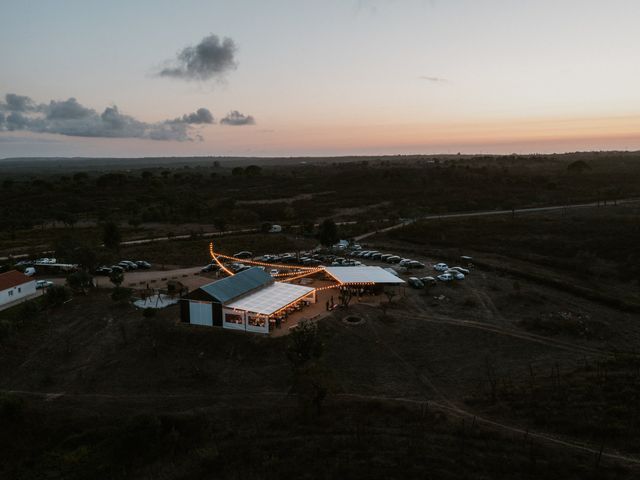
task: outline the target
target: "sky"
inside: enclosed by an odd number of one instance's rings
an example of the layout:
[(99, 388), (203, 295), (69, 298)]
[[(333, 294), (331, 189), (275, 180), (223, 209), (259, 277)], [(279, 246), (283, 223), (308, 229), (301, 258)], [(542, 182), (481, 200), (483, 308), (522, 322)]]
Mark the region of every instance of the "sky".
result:
[(0, 0), (0, 158), (22, 156), (308, 156), (458, 153), (540, 153), (585, 150), (640, 150), (640, 3), (636, 0), (445, 0), (185, 0), (181, 2), (160, 0), (59, 0)]

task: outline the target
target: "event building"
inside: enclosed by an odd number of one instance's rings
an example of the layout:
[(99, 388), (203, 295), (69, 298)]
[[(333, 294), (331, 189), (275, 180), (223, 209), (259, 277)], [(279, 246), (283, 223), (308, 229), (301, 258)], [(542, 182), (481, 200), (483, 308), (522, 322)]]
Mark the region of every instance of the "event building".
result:
[[(181, 322), (190, 324), (210, 326), (218, 326), (223, 328), (268, 334), (271, 329), (290, 313), (301, 310), (317, 301), (317, 293), (320, 289), (285, 281), (277, 281), (261, 267), (256, 266), (205, 285), (191, 292), (181, 300)], [(402, 279), (379, 267), (361, 266), (363, 267), (324, 267), (316, 269), (311, 273), (330, 283), (321, 289), (361, 288), (365, 287), (372, 291), (380, 292), (387, 286), (399, 286), (405, 283)]]
[(296, 309), (307, 303), (315, 302), (315, 288), (276, 281), (261, 267), (254, 267), (247, 270), (203, 286), (189, 293), (181, 302), (181, 321), (187, 323), (211, 326), (220, 326), (224, 328), (268, 334), (270, 321), (275, 322), (278, 314), (289, 309)]

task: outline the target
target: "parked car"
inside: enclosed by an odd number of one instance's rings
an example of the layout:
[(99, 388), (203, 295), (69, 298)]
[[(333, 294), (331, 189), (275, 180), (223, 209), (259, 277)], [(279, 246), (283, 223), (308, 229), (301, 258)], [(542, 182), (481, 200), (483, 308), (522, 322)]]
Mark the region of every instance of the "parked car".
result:
[(445, 271), (449, 268), (447, 264), (443, 263), (438, 263), (433, 266), (433, 267), (436, 271), (440, 271), (444, 272)]
[(118, 264), (129, 270), (134, 270), (138, 268), (138, 266), (135, 262), (128, 260), (123, 260)]
[(271, 276), (275, 276), (279, 274), (281, 272), (277, 269), (271, 269), (269, 272), (269, 273)]
[[(125, 268), (119, 265), (112, 265), (111, 267), (107, 267), (113, 272), (113, 271), (117, 271), (121, 273), (123, 273), (125, 270)], [(111, 273), (110, 271), (109, 275)]]
[(148, 262), (143, 260), (139, 260), (135, 262), (139, 268), (148, 269), (152, 267), (152, 265)]
[(408, 284), (413, 288), (417, 289), (421, 289), (425, 286), (424, 284), (419, 278), (415, 277), (410, 277), (408, 280)]
[(44, 280), (37, 280), (36, 283), (36, 289), (45, 289), (51, 286), (53, 286), (53, 282), (52, 281)]
[(94, 273), (97, 275), (103, 275), (107, 276), (111, 274), (112, 273), (112, 269), (106, 266), (102, 266), (98, 268), (97, 268)]
[(442, 274), (437, 276), (437, 277), (440, 281), (447, 282), (452, 281), (454, 278), (452, 274), (448, 273), (444, 273)]
[(214, 263), (212, 263), (205, 266), (201, 269), (201, 272), (205, 273), (219, 270), (220, 267), (216, 264)]
[(269, 233), (278, 233), (282, 232), (282, 227), (281, 225), (273, 224), (269, 229)]
[(369, 258), (373, 260), (380, 260), (383, 254), (379, 252), (375, 252), (377, 253), (372, 254)]
[(36, 271), (37, 270), (33, 267), (27, 267), (24, 271), (23, 273), (28, 276), (32, 276), (35, 275)]
[(420, 280), (426, 285), (433, 285), (437, 283), (434, 277), (430, 276), (424, 276), (426, 277), (421, 277)]
[(248, 251), (240, 251), (242, 252), (238, 252), (233, 255), (236, 258), (247, 259), (252, 257), (253, 256), (252, 252)]
[(420, 269), (424, 268), (425, 266), (424, 264), (418, 261), (412, 260), (408, 265), (409, 268)]
[(402, 259), (402, 258), (396, 255), (390, 256), (387, 260), (388, 263), (399, 263)]
[(456, 270), (449, 270), (445, 271), (445, 274), (449, 274), (453, 276), (454, 279), (459, 280), (464, 280), (465, 276), (465, 275), (460, 272)]
[(409, 266), (413, 260), (405, 258), (403, 259), (401, 259), (401, 261), (399, 263), (400, 266), (409, 267)]
[(457, 266), (455, 267), (450, 267), (450, 270), (455, 270), (461, 273), (466, 275), (470, 273), (470, 270)]

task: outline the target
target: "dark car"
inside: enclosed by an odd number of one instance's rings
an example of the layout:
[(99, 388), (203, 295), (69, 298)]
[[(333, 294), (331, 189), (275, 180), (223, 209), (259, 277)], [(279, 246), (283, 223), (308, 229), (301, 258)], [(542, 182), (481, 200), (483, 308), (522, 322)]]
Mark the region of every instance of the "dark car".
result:
[(252, 257), (253, 256), (252, 252), (248, 251), (240, 251), (242, 252), (238, 252), (233, 255), (236, 258), (247, 259)]
[(417, 289), (421, 289), (425, 286), (424, 284), (419, 278), (415, 277), (410, 277), (408, 280), (408, 284), (413, 288)]
[(135, 262), (139, 268), (146, 269), (150, 269), (152, 265), (148, 262), (143, 260), (137, 260), (139, 261), (135, 261)]
[(219, 270), (220, 268), (217, 264), (213, 263), (207, 265), (202, 268), (201, 267), (201, 272), (205, 273)]
[(111, 274), (113, 270), (112, 269), (112, 268), (106, 266), (102, 266), (98, 268), (97, 268), (94, 273), (97, 275), (102, 275), (106, 276)]

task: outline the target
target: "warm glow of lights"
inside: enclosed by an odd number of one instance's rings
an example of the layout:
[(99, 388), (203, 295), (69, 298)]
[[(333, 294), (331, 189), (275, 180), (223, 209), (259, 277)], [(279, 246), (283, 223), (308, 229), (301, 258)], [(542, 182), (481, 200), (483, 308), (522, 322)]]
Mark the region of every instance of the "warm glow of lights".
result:
[(292, 272), (273, 275), (280, 277), (291, 277), (289, 278), (283, 278), (282, 282), (289, 282), (294, 280), (312, 275), (319, 272), (327, 273), (331, 278), (338, 283), (316, 288), (312, 291), (302, 296), (273, 313), (271, 316), (275, 315), (285, 310), (296, 303), (300, 300), (318, 292), (343, 287), (366, 286), (373, 286), (376, 282), (353, 282), (345, 283), (341, 282), (323, 267), (305, 267), (278, 265), (243, 259), (216, 253), (213, 248), (213, 241), (209, 245), (209, 252), (211, 257), (218, 265), (221, 269), (229, 275), (233, 277), (234, 273), (222, 264), (218, 257), (237, 261), (241, 263), (256, 264), (254, 265), (264, 266), (286, 268), (297, 270)]

